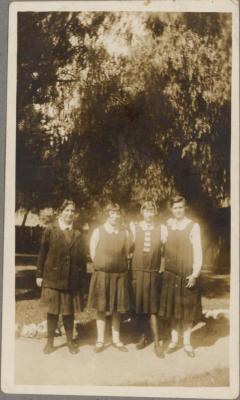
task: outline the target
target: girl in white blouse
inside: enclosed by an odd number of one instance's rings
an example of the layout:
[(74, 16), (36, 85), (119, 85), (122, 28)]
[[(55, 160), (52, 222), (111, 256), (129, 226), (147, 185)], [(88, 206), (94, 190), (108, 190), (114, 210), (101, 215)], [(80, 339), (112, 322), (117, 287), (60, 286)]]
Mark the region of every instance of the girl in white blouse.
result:
[(200, 317), (201, 307), (201, 299), (198, 280), (200, 274), (202, 263), (202, 250), (199, 224), (186, 217), (185, 212), (186, 202), (184, 197), (180, 196), (175, 196), (171, 202), (171, 210), (174, 217), (167, 221), (164, 231), (165, 253), (164, 261), (165, 267), (163, 274), (162, 286), (160, 302), (160, 317), (171, 319), (171, 340), (166, 353), (170, 353), (178, 349), (179, 345), (179, 332), (181, 325), (183, 328), (183, 338), (184, 350), (189, 357), (196, 357), (190, 341), (193, 321)]

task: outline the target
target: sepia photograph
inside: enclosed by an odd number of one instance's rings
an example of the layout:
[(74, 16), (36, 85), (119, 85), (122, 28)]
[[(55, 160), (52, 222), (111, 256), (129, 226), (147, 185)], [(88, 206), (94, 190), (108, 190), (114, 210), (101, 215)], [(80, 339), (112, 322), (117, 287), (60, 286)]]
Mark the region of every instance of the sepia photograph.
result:
[(239, 80), (238, 2), (230, 1), (156, 1), (59, 1), (15, 2), (10, 6), (9, 39), (4, 251), (2, 365), (2, 390), (8, 393), (106, 395), (233, 399), (239, 395), (239, 157)]

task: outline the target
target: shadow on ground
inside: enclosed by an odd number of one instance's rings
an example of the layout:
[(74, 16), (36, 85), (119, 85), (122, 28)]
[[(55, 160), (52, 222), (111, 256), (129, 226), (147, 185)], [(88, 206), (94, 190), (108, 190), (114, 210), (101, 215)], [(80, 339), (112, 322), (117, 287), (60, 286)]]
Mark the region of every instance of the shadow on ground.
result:
[[(196, 326), (197, 330), (192, 333), (192, 343), (194, 348), (203, 347), (208, 347), (212, 346), (220, 339), (229, 335), (229, 318), (221, 317), (217, 319), (210, 317), (205, 319), (203, 318), (201, 323)], [(141, 330), (139, 330), (139, 322), (132, 318), (129, 322), (122, 321), (121, 328), (121, 339), (125, 345), (136, 343), (139, 339)], [(96, 326), (95, 321), (92, 321), (85, 326), (79, 325), (78, 332), (78, 339), (81, 343), (81, 345), (94, 345), (96, 341)], [(167, 343), (170, 339), (169, 321), (161, 321), (160, 331), (162, 339)], [(111, 321), (109, 317), (107, 320), (106, 333), (106, 342), (111, 342)], [(142, 330), (148, 333), (151, 336), (147, 325), (142, 326)], [(152, 340), (149, 340), (149, 345), (151, 344)]]
[(217, 340), (218, 340), (229, 335), (229, 319), (222, 316), (218, 319), (215, 319), (211, 317), (204, 319), (203, 317), (203, 322), (206, 324), (199, 329), (193, 332), (192, 337), (192, 343), (195, 348), (202, 347), (202, 346), (207, 347), (213, 346)]
[(230, 276), (228, 275), (220, 275), (207, 273), (203, 273), (200, 278), (201, 292), (203, 297), (211, 298), (215, 298), (229, 296), (230, 290)]

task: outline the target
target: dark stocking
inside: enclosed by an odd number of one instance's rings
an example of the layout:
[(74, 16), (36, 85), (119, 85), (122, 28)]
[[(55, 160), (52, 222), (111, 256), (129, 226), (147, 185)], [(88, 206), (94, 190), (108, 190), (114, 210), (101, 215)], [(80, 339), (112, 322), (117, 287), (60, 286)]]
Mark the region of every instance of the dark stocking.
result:
[(47, 331), (48, 343), (52, 346), (54, 341), (54, 337), (56, 328), (57, 328), (58, 320), (59, 316), (57, 315), (48, 313), (47, 316)]
[(150, 333), (149, 330), (149, 316), (145, 314), (140, 314), (142, 315), (137, 315), (136, 320), (137, 330), (139, 334), (143, 335), (148, 337)]
[(47, 343), (44, 348), (43, 351), (45, 354), (50, 354), (54, 351), (54, 347), (53, 347), (55, 331), (57, 326), (59, 316), (54, 314), (47, 313)]
[(73, 342), (72, 341), (73, 335), (74, 319), (73, 315), (64, 315), (62, 316), (64, 328), (66, 333), (67, 341), (69, 343)]

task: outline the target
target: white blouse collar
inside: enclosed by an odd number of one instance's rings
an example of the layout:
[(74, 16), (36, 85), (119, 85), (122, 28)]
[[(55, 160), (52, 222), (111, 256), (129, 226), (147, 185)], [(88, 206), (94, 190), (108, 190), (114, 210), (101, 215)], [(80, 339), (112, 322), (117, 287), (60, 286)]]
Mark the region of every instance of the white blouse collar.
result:
[(145, 231), (146, 230), (153, 230), (155, 225), (153, 224), (155, 223), (147, 223), (147, 222), (143, 220), (143, 222), (142, 220), (139, 224), (141, 228)]
[(72, 230), (73, 228), (73, 224), (71, 223), (72, 224), (67, 224), (62, 220), (64, 219), (59, 218), (58, 221), (59, 226), (62, 231), (67, 230), (65, 229), (69, 229)]
[(167, 225), (171, 227), (174, 230), (184, 230), (186, 227), (191, 221), (189, 218), (185, 217), (184, 218), (180, 220), (174, 219), (176, 218), (171, 218), (167, 221)]
[(104, 225), (105, 230), (110, 234), (114, 234), (112, 233), (118, 234), (119, 232), (119, 227), (115, 226), (117, 227), (112, 226), (110, 223), (106, 222)]

